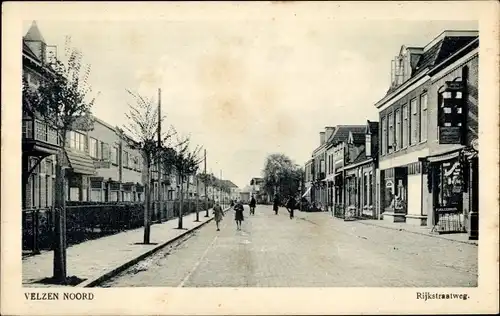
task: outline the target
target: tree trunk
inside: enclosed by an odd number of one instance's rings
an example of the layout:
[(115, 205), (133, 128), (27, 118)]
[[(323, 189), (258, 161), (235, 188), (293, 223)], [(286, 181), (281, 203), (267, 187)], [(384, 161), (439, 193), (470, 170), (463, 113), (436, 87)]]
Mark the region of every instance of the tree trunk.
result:
[(55, 191), (54, 226), (55, 224), (53, 245), (54, 249), (53, 266), (53, 277), (56, 282), (65, 284), (67, 275), (66, 254), (66, 187), (65, 183), (66, 177), (65, 170), (62, 165), (64, 160), (64, 151), (65, 137), (63, 137), (63, 148), (56, 154), (56, 168)]
[(196, 182), (196, 220), (194, 221), (199, 222), (199, 182), (197, 177)]
[(180, 184), (181, 182), (180, 189), (180, 199), (178, 217), (178, 229), (182, 229), (183, 227), (183, 203), (184, 199), (183, 194), (183, 177), (182, 175), (178, 178), (180, 178)]
[(150, 227), (151, 223), (150, 219), (150, 203), (151, 199), (150, 184), (151, 180), (150, 173), (150, 167), (149, 162), (146, 166), (146, 178), (144, 191), (145, 193), (144, 214), (144, 230), (143, 243), (145, 244), (149, 244), (150, 242)]
[(191, 199), (189, 195), (190, 191), (189, 193), (190, 183), (190, 179), (188, 175), (187, 185), (186, 192), (187, 190), (186, 196), (187, 194), (187, 213), (190, 214), (191, 208)]

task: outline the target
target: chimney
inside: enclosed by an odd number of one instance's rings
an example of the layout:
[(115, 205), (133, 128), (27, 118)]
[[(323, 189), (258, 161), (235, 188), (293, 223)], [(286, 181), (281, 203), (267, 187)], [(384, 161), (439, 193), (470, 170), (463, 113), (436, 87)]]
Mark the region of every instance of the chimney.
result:
[(326, 132), (325, 137), (325, 141), (328, 141), (330, 137), (331, 137), (335, 130), (335, 127), (325, 127)]
[(320, 132), (320, 146), (325, 143), (325, 132)]

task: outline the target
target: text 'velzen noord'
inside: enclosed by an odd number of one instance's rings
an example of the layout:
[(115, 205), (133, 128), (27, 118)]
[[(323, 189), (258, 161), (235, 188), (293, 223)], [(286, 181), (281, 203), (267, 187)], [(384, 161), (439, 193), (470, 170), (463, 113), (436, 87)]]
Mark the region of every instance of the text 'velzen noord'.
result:
[(41, 301), (54, 300), (94, 300), (94, 293), (76, 292), (66, 292), (62, 293), (52, 292), (30, 292), (28, 293), (24, 293), (26, 300)]

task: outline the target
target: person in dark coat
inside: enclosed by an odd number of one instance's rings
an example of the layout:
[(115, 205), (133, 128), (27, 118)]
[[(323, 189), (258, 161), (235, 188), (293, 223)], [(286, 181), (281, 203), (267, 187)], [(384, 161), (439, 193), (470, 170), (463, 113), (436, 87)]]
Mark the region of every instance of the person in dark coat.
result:
[(280, 201), (278, 195), (275, 195), (273, 203), (273, 209), (275, 213), (275, 215), (278, 215), (278, 211), (280, 203)]
[(214, 218), (216, 223), (217, 231), (220, 231), (219, 226), (219, 224), (222, 220), (224, 216), (224, 213), (221, 206), (220, 206), (218, 202), (217, 201), (214, 207), (213, 206), (213, 210)]
[(294, 215), (294, 209), (298, 208), (297, 207), (297, 204), (295, 198), (292, 196), (290, 196), (286, 204), (286, 207), (289, 213), (290, 217), (290, 219), (293, 219)]
[(243, 211), (244, 209), (243, 204), (240, 202), (242, 201), (238, 201), (234, 207), (235, 213), (235, 219), (237, 226), (237, 230), (241, 230), (241, 225), (242, 221), (244, 221)]
[(253, 195), (252, 197), (249, 204), (250, 209), (250, 213), (251, 215), (255, 215), (256, 200), (255, 199)]

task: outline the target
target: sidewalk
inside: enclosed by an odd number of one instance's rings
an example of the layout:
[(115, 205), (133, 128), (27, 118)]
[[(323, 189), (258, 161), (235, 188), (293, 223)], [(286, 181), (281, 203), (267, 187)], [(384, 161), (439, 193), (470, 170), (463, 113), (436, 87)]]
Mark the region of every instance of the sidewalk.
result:
[[(160, 224), (152, 224), (151, 229), (151, 245), (138, 244), (143, 241), (143, 227), (131, 230), (78, 244), (67, 248), (67, 273), (68, 277), (74, 276), (85, 280), (76, 286), (81, 287), (92, 286), (106, 279), (115, 275), (127, 267), (139, 261), (173, 241), (187, 234), (209, 222), (214, 218), (210, 208), (209, 217), (205, 217), (206, 211), (199, 212), (199, 222), (193, 222), (197, 218), (195, 213), (183, 216), (183, 230), (177, 229), (178, 219), (176, 218)], [(22, 265), (23, 273), (22, 278), (24, 287), (61, 287), (57, 285), (40, 283), (40, 280), (51, 277), (53, 273), (53, 251), (49, 251), (22, 259)]]
[(469, 240), (467, 233), (440, 234), (431, 233), (431, 228), (426, 226), (419, 226), (411, 225), (404, 223), (389, 223), (382, 220), (372, 220), (364, 219), (362, 220), (356, 220), (355, 222), (367, 225), (377, 226), (383, 228), (404, 231), (412, 233), (424, 235), (437, 238), (446, 239), (452, 241), (470, 244), (478, 245), (478, 240)]

